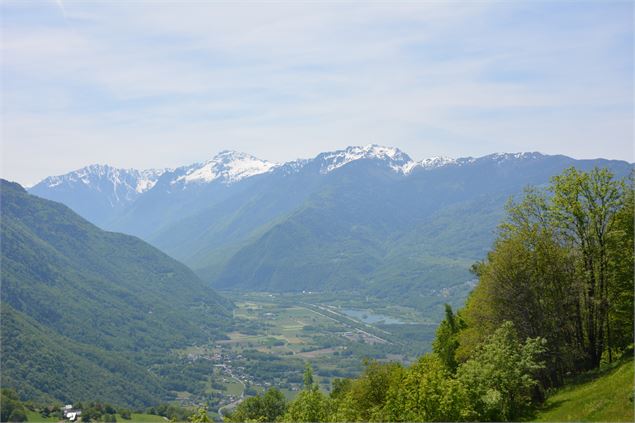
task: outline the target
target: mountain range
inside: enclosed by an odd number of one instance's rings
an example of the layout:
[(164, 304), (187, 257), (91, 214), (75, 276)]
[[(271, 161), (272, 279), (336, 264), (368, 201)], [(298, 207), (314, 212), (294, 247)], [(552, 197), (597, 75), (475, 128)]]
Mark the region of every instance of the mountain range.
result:
[(618, 177), (626, 177), (634, 166), (624, 161), (599, 159), (577, 160), (566, 156), (531, 153), (499, 153), (477, 158), (470, 157), (454, 159), (438, 157), (415, 161), (398, 148), (368, 145), (321, 153), (314, 158), (276, 164), (242, 153), (223, 151), (210, 160), (174, 169), (136, 171), (94, 165), (60, 176), (46, 178), (28, 191), (33, 194), (64, 203), (88, 220), (105, 229), (136, 235), (189, 266), (203, 279), (219, 289), (271, 291), (345, 291), (374, 296), (440, 311), (443, 301), (459, 305), (469, 292), (473, 276), (468, 272), (472, 263), (483, 258), (492, 242), (506, 202), (529, 185), (541, 186), (570, 165), (585, 170), (598, 166), (610, 168)]

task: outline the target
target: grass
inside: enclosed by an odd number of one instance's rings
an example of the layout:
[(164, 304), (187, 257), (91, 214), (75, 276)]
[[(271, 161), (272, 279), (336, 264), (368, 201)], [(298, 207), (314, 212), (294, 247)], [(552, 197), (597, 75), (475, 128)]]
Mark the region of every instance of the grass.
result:
[(132, 413), (130, 420), (123, 419), (118, 413), (116, 416), (117, 422), (129, 422), (133, 423), (138, 422), (142, 423), (143, 422), (166, 422), (166, 420), (163, 416), (156, 415), (137, 413)]
[[(147, 414), (135, 413), (131, 413), (131, 419), (127, 420), (122, 418), (121, 415), (117, 414), (116, 415), (117, 422), (144, 423), (155, 423), (160, 422), (164, 423), (167, 421), (162, 416)], [(27, 410), (27, 422), (58, 422), (65, 420), (53, 417), (45, 418), (41, 416), (39, 412), (35, 411)]]
[(227, 388), (227, 393), (231, 395), (233, 395), (237, 397), (241, 395), (244, 389), (242, 384), (237, 382), (230, 382), (226, 384)]
[(57, 422), (62, 420), (54, 417), (48, 417), (46, 418), (41, 416), (39, 412), (35, 411), (32, 411), (27, 409), (26, 411), (27, 419), (28, 422)]
[(593, 379), (576, 382), (558, 390), (548, 398), (543, 407), (538, 411), (535, 421), (596, 421), (619, 422), (635, 422), (633, 397), (634, 387), (634, 363), (632, 357), (609, 369), (601, 371), (599, 376)]

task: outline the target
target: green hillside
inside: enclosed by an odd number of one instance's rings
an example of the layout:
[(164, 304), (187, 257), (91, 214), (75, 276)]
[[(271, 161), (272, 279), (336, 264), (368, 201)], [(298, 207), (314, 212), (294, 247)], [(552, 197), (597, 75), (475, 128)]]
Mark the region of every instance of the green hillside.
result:
[(634, 362), (632, 357), (614, 366), (593, 374), (585, 375), (584, 380), (573, 382), (558, 390), (550, 396), (536, 417), (535, 421), (594, 421), (631, 422), (635, 420), (633, 399), (634, 387)]
[(117, 404), (146, 405), (170, 399), (169, 382), (147, 369), (170, 360), (167, 354), (171, 349), (220, 337), (230, 322), (230, 303), (219, 296), (185, 266), (135, 237), (103, 231), (81, 218), (64, 205), (30, 195), (17, 184), (1, 181), (1, 230), (2, 368), (2, 386), (14, 388), (22, 398), (67, 401), (99, 399)]
[[(282, 216), (269, 227), (263, 227), (234, 252), (234, 244), (226, 261), (208, 259), (208, 266), (187, 256), (189, 247), (179, 243), (183, 260), (218, 289), (253, 291), (352, 291), (423, 309), (436, 320), (442, 315), (444, 302), (459, 308), (464, 302), (474, 278), (469, 269), (474, 262), (485, 257), (495, 238), (497, 224), (504, 214), (504, 205), (511, 196), (518, 196), (526, 185), (545, 186), (551, 177), (571, 164), (586, 170), (603, 161), (576, 161), (560, 156), (546, 156), (535, 160), (498, 162), (491, 158), (480, 159), (469, 165), (414, 172), (406, 178), (397, 177), (391, 169), (383, 168), (371, 161), (354, 162), (326, 176), (312, 194), (292, 212)], [(630, 167), (626, 162), (607, 163), (619, 178), (627, 175)], [(205, 248), (202, 244), (196, 253), (197, 257), (204, 257)], [(259, 199), (258, 205), (267, 204), (267, 199)], [(159, 246), (167, 248), (167, 241)], [(215, 228), (208, 236), (217, 233)]]

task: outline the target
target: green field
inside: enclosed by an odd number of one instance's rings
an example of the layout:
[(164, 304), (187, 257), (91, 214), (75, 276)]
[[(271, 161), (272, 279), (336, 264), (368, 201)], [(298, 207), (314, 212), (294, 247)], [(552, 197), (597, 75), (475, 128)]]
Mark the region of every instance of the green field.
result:
[[(165, 422), (166, 420), (164, 417), (156, 415), (136, 413), (131, 414), (131, 419), (127, 420), (120, 415), (116, 413), (116, 418), (118, 422), (128, 422), (133, 423), (137, 422), (141, 423), (146, 422), (150, 423), (155, 422)], [(58, 422), (64, 420), (53, 417), (43, 417), (36, 411), (27, 410), (27, 422)]]
[[(610, 368), (600, 371), (598, 375), (591, 380), (573, 382), (569, 385), (557, 391), (549, 397), (536, 417), (536, 421), (596, 421), (619, 422), (633, 422), (635, 417), (633, 400), (634, 386), (634, 363), (632, 357)], [(588, 374), (586, 378), (594, 376)]]
[(50, 417), (44, 418), (46, 417), (41, 416), (39, 412), (26, 409), (27, 421), (30, 422), (57, 422), (61, 420), (59, 419), (54, 417)]
[(387, 361), (398, 361), (406, 365), (429, 350), (436, 326), (417, 310), (402, 306), (382, 304), (379, 300), (368, 297), (361, 298), (357, 295), (340, 295), (336, 298), (321, 294), (287, 294), (256, 292), (227, 292), (228, 296), (237, 307), (233, 310), (234, 323), (226, 338), (175, 350), (175, 354), (184, 362), (187, 372), (179, 372), (177, 368), (171, 369), (170, 380), (176, 380), (184, 374), (204, 376), (197, 379), (196, 390), (180, 391), (177, 400), (181, 406), (190, 406), (205, 402), (212, 411), (233, 402), (243, 395), (250, 396), (274, 386), (282, 390), (288, 398), (294, 397), (302, 386), (302, 376), (306, 362), (312, 365), (316, 379), (324, 392), (329, 392), (333, 378), (357, 377), (361, 371), (365, 358)]
[(139, 422), (164, 422), (168, 420), (161, 416), (156, 415), (136, 413), (131, 413), (131, 420), (126, 420), (122, 418), (118, 413), (116, 416), (118, 422), (132, 422), (130, 423)]

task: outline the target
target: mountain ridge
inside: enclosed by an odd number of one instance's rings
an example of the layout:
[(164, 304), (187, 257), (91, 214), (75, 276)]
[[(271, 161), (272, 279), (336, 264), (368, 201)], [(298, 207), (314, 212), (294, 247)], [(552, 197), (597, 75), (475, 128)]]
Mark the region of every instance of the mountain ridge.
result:
[[(352, 290), (422, 307), (438, 307), (445, 301), (459, 306), (469, 290), (470, 264), (483, 258), (491, 244), (506, 201), (529, 185), (546, 186), (551, 177), (572, 166), (586, 171), (596, 166), (607, 167), (619, 177), (626, 177), (634, 167), (629, 162), (600, 159), (578, 160), (562, 155), (547, 155), (536, 152), (490, 154), (485, 156), (454, 159), (434, 157), (416, 162), (398, 148), (370, 145), (317, 154), (315, 158), (268, 165), (264, 170), (230, 183), (214, 178), (208, 182), (187, 184), (177, 179), (189, 173), (183, 170), (163, 173), (155, 185), (122, 210), (117, 210), (100, 223), (105, 228), (138, 236), (191, 267), (203, 279), (218, 288), (249, 290)], [(223, 152), (230, 158), (243, 153)]]
[[(468, 156), (455, 158), (444, 156), (431, 156), (417, 161), (398, 148), (371, 144), (363, 146), (350, 146), (344, 149), (319, 153), (315, 158), (300, 158), (281, 163), (277, 163), (259, 159), (247, 153), (230, 150), (222, 150), (210, 159), (204, 161), (172, 168), (138, 170), (134, 168), (119, 168), (106, 164), (92, 164), (61, 175), (51, 176), (45, 178), (27, 190), (37, 193), (40, 187), (53, 188), (67, 181), (89, 183), (84, 178), (89, 175), (101, 176), (105, 173), (128, 173), (146, 176), (140, 179), (139, 183), (135, 189), (136, 193), (143, 193), (153, 188), (159, 178), (164, 174), (174, 172), (179, 172), (174, 181), (195, 181), (212, 182), (219, 179), (223, 182), (232, 183), (243, 179), (284, 168), (298, 170), (314, 161), (323, 161), (321, 171), (324, 175), (357, 160), (393, 160), (402, 164), (402, 166), (393, 166), (394, 170), (406, 174), (418, 167), (425, 169), (437, 168), (452, 165), (462, 165), (485, 159), (490, 159), (500, 161), (512, 158), (519, 159), (532, 159), (549, 156), (538, 152), (493, 153), (478, 157)], [(262, 165), (260, 173), (257, 168), (243, 175), (230, 174), (223, 175), (211, 172), (205, 175), (203, 170), (207, 170), (217, 164), (230, 165), (244, 160), (250, 160)], [(226, 180), (220, 177), (226, 175)]]

